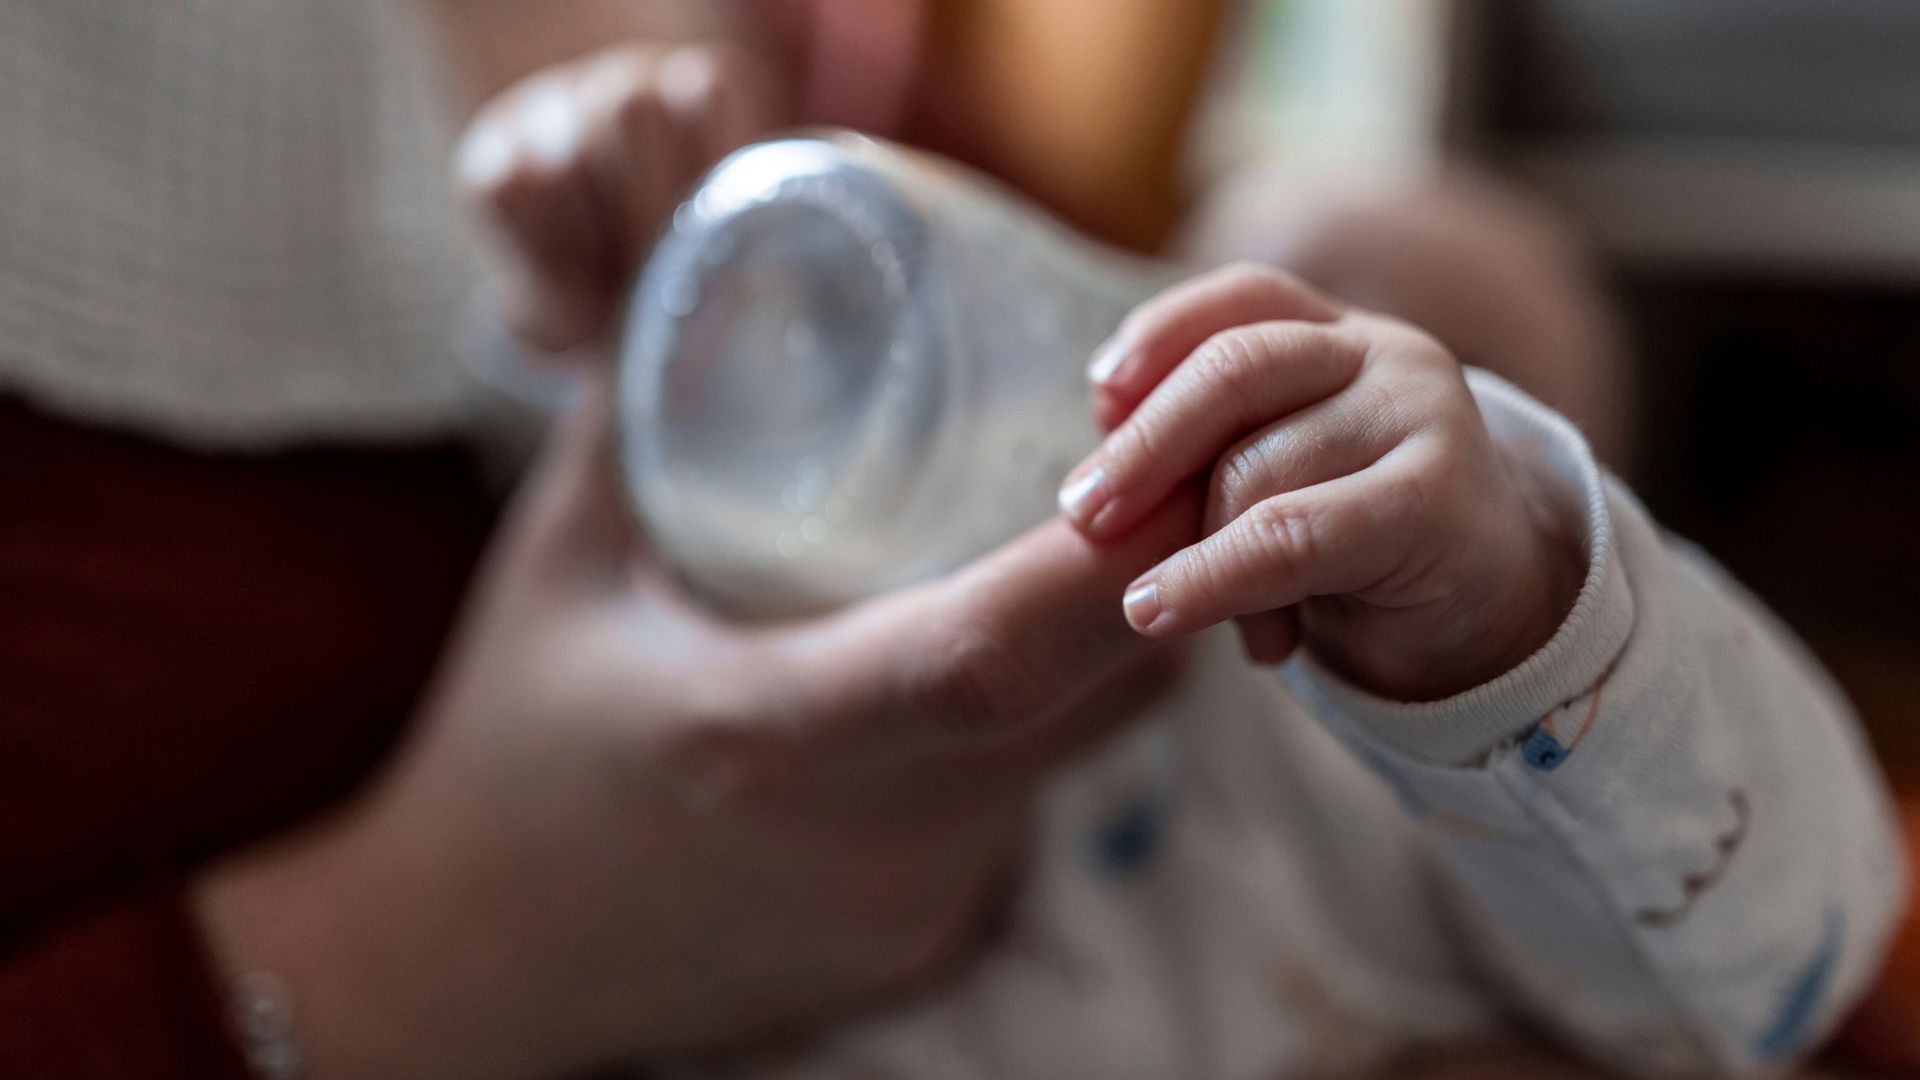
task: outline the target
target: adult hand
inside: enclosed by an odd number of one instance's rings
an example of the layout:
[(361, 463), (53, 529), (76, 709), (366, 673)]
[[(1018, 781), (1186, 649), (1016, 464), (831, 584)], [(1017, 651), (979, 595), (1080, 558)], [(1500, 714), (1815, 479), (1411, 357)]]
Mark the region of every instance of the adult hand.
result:
[(711, 619), (679, 598), (636, 548), (599, 405), (587, 405), (566, 429), (504, 532), (412, 743), (358, 804), (299, 837), (214, 870), (198, 891), (211, 936), (231, 970), (269, 972), (288, 983), (296, 1035), (315, 1080), (362, 1077), (538, 1078), (610, 1061), (721, 1048), (832, 1016), (928, 973), (968, 939), (983, 903), (1009, 868), (1031, 786), (1050, 768), (1122, 724), (1169, 666), (1123, 622), (1116, 600), (1124, 583), (1193, 534), (1199, 500), (1175, 503), (1115, 546), (1097, 548), (1056, 520), (948, 580), (801, 625), (742, 627)]

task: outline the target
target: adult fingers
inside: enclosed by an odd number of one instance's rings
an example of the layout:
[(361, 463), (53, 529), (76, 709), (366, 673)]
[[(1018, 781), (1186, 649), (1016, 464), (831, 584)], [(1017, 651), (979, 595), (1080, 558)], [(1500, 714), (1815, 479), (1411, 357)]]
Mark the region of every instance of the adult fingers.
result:
[(1117, 426), (1181, 361), (1216, 333), (1237, 326), (1277, 320), (1328, 322), (1337, 319), (1344, 309), (1335, 301), (1288, 274), (1257, 264), (1243, 262), (1188, 280), (1145, 303), (1127, 318), (1111, 340), (1097, 352), (1087, 372), (1095, 390), (1095, 415), (1105, 430)]

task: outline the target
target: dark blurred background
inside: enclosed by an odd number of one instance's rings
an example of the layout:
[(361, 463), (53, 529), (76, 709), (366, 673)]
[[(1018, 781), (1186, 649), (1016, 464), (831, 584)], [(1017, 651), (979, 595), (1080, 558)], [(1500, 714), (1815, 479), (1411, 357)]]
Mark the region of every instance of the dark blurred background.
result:
[(1447, 138), (1529, 177), (1576, 213), (1599, 245), (1628, 310), (1641, 386), (1635, 483), (1666, 523), (1712, 550), (1806, 636), (1852, 693), (1890, 767), (1918, 780), (1920, 776), (1920, 308), (1920, 5), (1853, 0), (1615, 2), (1606, 0), (1464, 3), (1453, 38)]
[(1228, 174), (1253, 159), (1277, 159), (1367, 184), (1390, 183), (1465, 158), (1532, 186), (1570, 214), (1597, 250), (1628, 327), (1636, 381), (1631, 480), (1662, 521), (1713, 552), (1804, 635), (1856, 700), (1889, 767), (1920, 791), (1920, 283), (1920, 4), (1874, 0), (1252, 0), (1229, 14), (1217, 71), (1197, 120), (1188, 163), (1201, 176)]
[[(1188, 150), (1193, 176), (1224, 176), (1254, 160), (1300, 163), (1359, 185), (1410, 181), (1450, 161), (1475, 161), (1536, 190), (1572, 217), (1593, 247), (1624, 320), (1634, 370), (1629, 478), (1660, 520), (1722, 560), (1809, 643), (1856, 704), (1905, 807), (1910, 850), (1920, 854), (1920, 3), (1876, 0), (1253, 0), (1230, 14), (1222, 53)], [(1899, 1005), (1865, 1055), (1920, 1028), (1920, 935), (1910, 930), (1885, 979)]]

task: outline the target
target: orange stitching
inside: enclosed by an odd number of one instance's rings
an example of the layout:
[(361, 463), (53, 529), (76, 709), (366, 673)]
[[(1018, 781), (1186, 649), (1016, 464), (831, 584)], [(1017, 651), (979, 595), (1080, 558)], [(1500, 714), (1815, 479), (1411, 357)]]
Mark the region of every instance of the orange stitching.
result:
[(1584, 738), (1596, 720), (1602, 704), (1605, 687), (1615, 673), (1619, 662), (1618, 657), (1602, 674), (1592, 689), (1592, 697), (1588, 711), (1579, 729), (1574, 736), (1571, 742), (1565, 744), (1567, 751), (1571, 752)]

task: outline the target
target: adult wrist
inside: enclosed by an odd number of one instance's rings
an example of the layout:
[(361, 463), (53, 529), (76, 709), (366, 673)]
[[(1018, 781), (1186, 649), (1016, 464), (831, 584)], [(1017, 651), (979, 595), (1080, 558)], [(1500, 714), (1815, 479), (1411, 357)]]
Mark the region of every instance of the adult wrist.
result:
[(356, 805), (331, 818), (247, 851), (209, 869), (190, 888), (190, 903), (229, 996), (234, 1034), (264, 1080), (361, 1080), (445, 1076), (474, 1080), (516, 1077), (515, 1063), (488, 1053), (484, 1026), (461, 1018), (483, 1005), (480, 986), (458, 984), (453, 970), (440, 970), (442, 944), (461, 930), (452, 911), (433, 909), (414, 846), (377, 805)]

